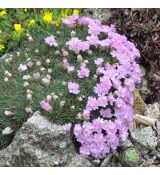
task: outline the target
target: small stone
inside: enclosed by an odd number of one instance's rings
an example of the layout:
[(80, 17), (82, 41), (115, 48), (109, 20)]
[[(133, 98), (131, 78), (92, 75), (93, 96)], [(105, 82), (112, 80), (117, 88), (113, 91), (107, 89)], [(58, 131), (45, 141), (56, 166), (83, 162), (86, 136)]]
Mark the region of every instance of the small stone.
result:
[(143, 146), (144, 146), (149, 149), (155, 149), (155, 148), (157, 145), (157, 138), (154, 131), (153, 130), (151, 126), (143, 128), (138, 128), (132, 132), (131, 131), (131, 136), (133, 140)]
[(63, 149), (66, 148), (67, 144), (64, 140), (63, 143), (62, 141), (59, 145), (59, 148)]

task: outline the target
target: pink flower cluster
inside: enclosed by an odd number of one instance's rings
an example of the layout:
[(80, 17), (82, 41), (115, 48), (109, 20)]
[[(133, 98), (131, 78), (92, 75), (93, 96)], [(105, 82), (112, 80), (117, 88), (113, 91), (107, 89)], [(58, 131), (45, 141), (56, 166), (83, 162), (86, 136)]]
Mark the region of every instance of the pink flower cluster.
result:
[(41, 108), (44, 110), (50, 112), (48, 111), (52, 111), (52, 106), (48, 103), (50, 102), (44, 101), (43, 100), (40, 104)]
[[(122, 136), (126, 138), (128, 135), (127, 128), (123, 127), (125, 128), (121, 129), (121, 123), (105, 120), (101, 118), (97, 118), (91, 122), (84, 122), (82, 126), (80, 124), (76, 124), (74, 128), (74, 133), (77, 139), (77, 141), (81, 143), (80, 152), (84, 157), (87, 157), (91, 155), (95, 158), (101, 158), (103, 157), (112, 150), (115, 150), (119, 144)], [(118, 132), (120, 128), (122, 132), (118, 133)]]
[(50, 36), (45, 38), (45, 43), (49, 45), (49, 46), (53, 46), (57, 47), (58, 45), (58, 44), (54, 36)]
[(71, 66), (66, 58), (64, 59), (63, 60), (63, 64), (64, 68), (66, 68), (68, 73), (70, 73), (74, 72), (74, 68), (75, 70), (74, 66)]
[(78, 18), (79, 20), (79, 15), (73, 14), (75, 15), (73, 15), (69, 18), (62, 18), (62, 22), (69, 27), (73, 27), (77, 22)]
[(79, 39), (77, 37), (73, 38), (65, 44), (70, 47), (69, 48), (69, 49), (75, 51), (77, 53), (79, 53), (81, 51), (85, 52), (83, 51), (89, 50), (90, 45), (88, 41), (83, 41)]
[(86, 77), (89, 77), (89, 73), (90, 71), (86, 66), (82, 66), (81, 65), (80, 70), (77, 71), (77, 73), (78, 77), (82, 79)]
[(73, 82), (69, 82), (68, 85), (69, 92), (73, 94), (78, 94), (80, 92), (79, 88), (79, 84)]
[[(96, 67), (96, 73), (99, 77), (99, 81), (93, 88), (93, 96), (89, 96), (86, 103), (85, 109), (83, 109), (83, 114), (84, 120), (90, 120), (85, 122), (82, 124), (76, 124), (74, 128), (74, 133), (78, 142), (81, 144), (80, 153), (85, 157), (91, 156), (97, 158), (101, 158), (103, 157), (112, 150), (116, 149), (120, 142), (126, 140), (128, 135), (128, 129), (132, 126), (133, 112), (133, 98), (132, 93), (135, 87), (135, 84), (140, 81), (141, 75), (140, 68), (138, 64), (136, 63), (136, 59), (140, 57), (140, 53), (136, 48), (134, 44), (128, 41), (126, 37), (117, 33), (114, 26), (112, 24), (111, 26), (103, 25), (99, 20), (95, 20), (88, 17), (80, 17), (73, 22), (81, 26), (82, 25), (88, 27), (88, 35), (84, 41), (77, 38), (73, 38), (65, 44), (72, 50), (76, 52), (83, 52), (87, 50), (93, 46), (109, 50), (111, 55), (113, 59), (117, 60), (117, 63), (113, 65), (109, 64), (105, 64), (105, 60), (103, 58), (99, 58), (95, 59), (94, 63)], [(78, 71), (78, 77), (80, 78), (89, 77), (89, 71), (83, 67)], [(98, 35), (102, 33), (106, 34), (106, 38), (101, 40), (100, 40)], [(67, 22), (72, 22), (72, 17), (71, 20), (67, 18)], [(96, 111), (97, 115), (96, 117), (94, 111)]]

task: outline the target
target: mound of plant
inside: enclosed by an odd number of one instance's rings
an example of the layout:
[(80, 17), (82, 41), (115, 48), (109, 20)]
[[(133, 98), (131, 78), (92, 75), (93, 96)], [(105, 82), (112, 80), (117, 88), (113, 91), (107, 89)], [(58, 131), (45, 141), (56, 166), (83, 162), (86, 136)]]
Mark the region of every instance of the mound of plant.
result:
[(142, 59), (141, 58), (141, 63), (147, 70), (148, 77), (149, 81), (148, 85), (151, 89), (151, 92), (146, 99), (146, 103), (152, 103), (155, 101), (160, 100), (159, 94), (160, 88), (160, 22), (159, 24), (160, 9), (112, 9), (111, 11), (112, 15), (108, 22), (106, 23), (111, 24), (115, 24), (117, 29), (119, 33), (124, 34), (131, 41), (135, 44), (136, 44), (137, 48), (140, 50)]
[[(136, 61), (141, 55), (133, 43), (129, 42), (126, 37), (117, 33), (114, 26), (103, 25), (99, 20), (94, 20), (88, 17), (83, 17), (75, 14), (68, 18), (62, 18), (63, 25), (57, 30), (54, 26), (51, 34), (46, 30), (40, 30), (29, 36), (27, 41), (22, 42), (18, 52), (4, 58), (0, 64), (0, 78), (1, 102), (0, 115), (4, 116), (3, 122), (7, 119), (13, 122), (15, 127), (16, 120), (31, 114), (35, 111), (39, 110), (54, 122), (64, 124), (64, 128), (67, 132), (71, 129), (76, 140), (80, 145), (79, 150), (82, 156), (86, 157), (90, 156), (96, 158), (101, 158), (111, 151), (116, 149), (120, 142), (126, 140), (128, 133), (128, 129), (132, 126), (133, 104), (133, 98), (132, 93), (135, 87), (135, 83), (140, 81), (140, 69)], [(9, 110), (6, 114), (6, 109)]]

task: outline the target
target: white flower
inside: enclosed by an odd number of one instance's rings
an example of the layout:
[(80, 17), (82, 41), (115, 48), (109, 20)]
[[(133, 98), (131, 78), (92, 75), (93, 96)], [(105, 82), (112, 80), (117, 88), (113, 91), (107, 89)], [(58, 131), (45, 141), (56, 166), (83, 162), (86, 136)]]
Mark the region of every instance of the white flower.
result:
[(4, 79), (5, 82), (8, 82), (9, 80), (6, 76)]
[(51, 62), (50, 59), (47, 59), (46, 62), (48, 64)]
[(37, 66), (41, 66), (41, 62), (39, 61), (37, 61), (36, 64)]
[(49, 74), (52, 73), (52, 69), (49, 68), (48, 71)]

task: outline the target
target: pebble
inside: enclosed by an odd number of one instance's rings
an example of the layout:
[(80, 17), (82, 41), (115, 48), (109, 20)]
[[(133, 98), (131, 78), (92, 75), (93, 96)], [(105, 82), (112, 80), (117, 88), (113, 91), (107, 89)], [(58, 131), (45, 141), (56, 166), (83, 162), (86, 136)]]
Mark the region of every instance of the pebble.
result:
[(65, 141), (63, 143), (62, 141), (59, 145), (59, 148), (63, 149), (66, 148), (67, 144)]

